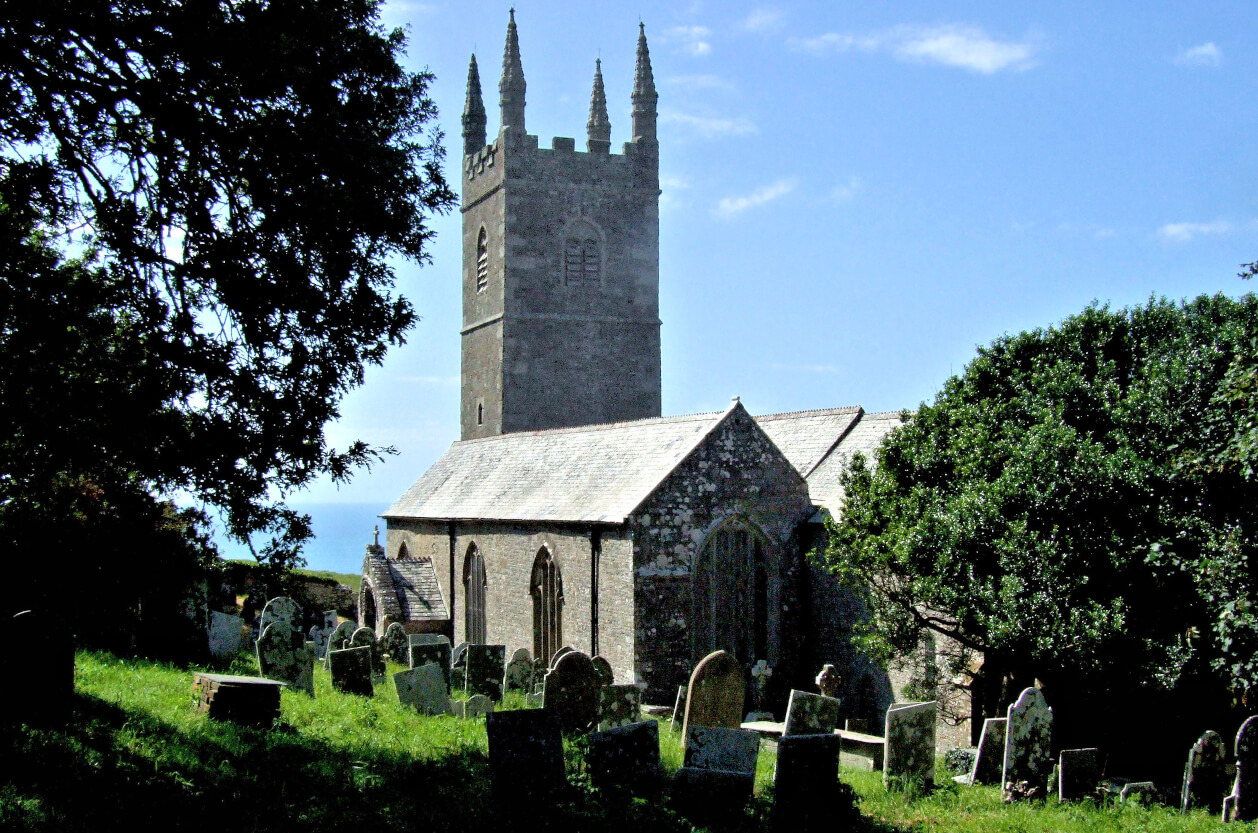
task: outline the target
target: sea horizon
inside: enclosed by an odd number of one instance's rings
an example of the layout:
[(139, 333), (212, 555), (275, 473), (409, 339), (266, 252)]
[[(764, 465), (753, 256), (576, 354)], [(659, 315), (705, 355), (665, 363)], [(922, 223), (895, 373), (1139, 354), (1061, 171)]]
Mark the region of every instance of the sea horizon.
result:
[[(295, 510), (310, 516), (314, 538), (305, 544), (301, 553), (306, 561), (306, 569), (355, 574), (360, 572), (366, 547), (373, 539), (373, 528), (378, 524), (383, 536), (385, 523), (378, 515), (388, 508), (388, 502), (291, 502), (290, 506)], [(227, 540), (221, 529), (216, 527), (214, 539), (222, 557), (226, 559), (253, 559), (247, 546)], [(260, 546), (265, 539), (261, 537), (255, 539), (255, 546)]]

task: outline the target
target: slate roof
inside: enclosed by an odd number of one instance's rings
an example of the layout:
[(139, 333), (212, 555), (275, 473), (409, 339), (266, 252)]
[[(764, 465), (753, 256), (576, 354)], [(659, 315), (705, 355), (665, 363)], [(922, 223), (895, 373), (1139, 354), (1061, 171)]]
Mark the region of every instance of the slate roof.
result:
[(449, 619), (448, 611), (440, 589), (435, 569), (430, 559), (423, 558), (390, 559), (378, 554), (367, 554), (364, 565), (364, 574), (368, 576), (375, 592), (376, 602), (384, 614), (399, 622), (443, 620)]
[(542, 431), (514, 433), (453, 443), (446, 453), (381, 516), (393, 519), (542, 521), (620, 524), (731, 412), (745, 410), (736, 400), (727, 411)]
[(874, 451), (888, 432), (902, 424), (899, 411), (867, 414), (863, 412), (833, 449), (807, 476), (810, 497), (814, 502), (837, 516), (840, 511), (844, 492), (839, 482), (841, 472), (854, 453), (860, 452), (871, 465), (875, 463)]
[(847, 430), (859, 419), (862, 412), (859, 407), (851, 406), (838, 408), (763, 415), (755, 417), (757, 423), (802, 476), (806, 478), (834, 447)]

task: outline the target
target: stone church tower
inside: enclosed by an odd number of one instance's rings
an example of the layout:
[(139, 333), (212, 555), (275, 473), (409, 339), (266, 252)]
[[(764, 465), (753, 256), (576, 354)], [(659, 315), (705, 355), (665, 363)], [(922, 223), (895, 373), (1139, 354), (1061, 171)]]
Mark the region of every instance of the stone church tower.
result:
[(644, 29), (640, 26), (632, 104), (632, 138), (618, 155), (610, 153), (611, 133), (600, 63), (596, 61), (585, 152), (576, 152), (574, 138), (554, 137), (551, 148), (538, 148), (538, 138), (525, 130), (525, 82), (513, 12), (508, 27), (500, 84), (501, 129), (492, 144), (487, 144), (487, 121), (475, 55), (470, 62), (463, 125), (463, 283), (461, 434), (463, 440), (515, 432), (635, 420), (662, 415), (660, 346), (657, 98)]

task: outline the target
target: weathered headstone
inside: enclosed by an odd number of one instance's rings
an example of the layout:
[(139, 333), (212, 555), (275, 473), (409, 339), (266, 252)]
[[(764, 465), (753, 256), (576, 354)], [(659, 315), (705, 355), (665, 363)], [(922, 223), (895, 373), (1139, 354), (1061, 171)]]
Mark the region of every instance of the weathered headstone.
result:
[(372, 650), (368, 645), (328, 651), (328, 664), (332, 684), (335, 689), (342, 692), (367, 696), (373, 696), (372, 675)]
[(924, 703), (897, 704), (888, 709), (885, 720), (885, 739), (883, 773), (885, 782), (889, 783), (896, 779), (920, 779), (922, 786), (928, 790), (933, 789), (936, 742), (936, 720), (937, 702), (932, 701)]
[(742, 668), (734, 656), (723, 650), (711, 653), (701, 660), (692, 673), (689, 685), (682, 731), (684, 737), (689, 737), (689, 726), (738, 729), (742, 722), (745, 693), (745, 676)]
[(699, 823), (719, 823), (727, 818), (741, 813), (754, 789), (755, 770), (759, 747), (759, 736), (752, 732), (737, 729), (701, 727), (697, 725), (687, 730), (684, 765), (675, 775), (672, 791), (675, 803), (688, 818)]
[(612, 668), (608, 660), (601, 656), (596, 656), (592, 658), (592, 663), (595, 671), (602, 686), (609, 686), (614, 684), (614, 676)]
[(466, 678), (464, 687), (469, 694), (482, 694), (496, 702), (502, 699), (505, 665), (506, 645), (468, 645), (466, 653)]
[(1008, 707), (1002, 781), (1006, 800), (1045, 789), (1052, 770), (1051, 743), (1052, 713), (1040, 691), (1028, 686), (1020, 695), (1017, 701)]
[(1157, 802), (1157, 788), (1153, 782), (1146, 781), (1142, 782), (1129, 782), (1122, 787), (1119, 799), (1120, 803), (1129, 803), (1151, 804)]
[(256, 644), (256, 649), (259, 668), (264, 677), (287, 683), (290, 689), (314, 695), (313, 674), (314, 652), (298, 632), (286, 626), (283, 619), (275, 620), (264, 629)]
[(599, 730), (638, 723), (641, 703), (641, 690), (638, 686), (630, 684), (621, 685), (603, 685), (600, 690), (600, 709), (598, 721)]
[(208, 643), (211, 656), (221, 657), (233, 654), (242, 649), (246, 643), (246, 639), (244, 635), (244, 621), (242, 617), (213, 610), (209, 612)]
[(1002, 783), (1005, 735), (1007, 718), (989, 718), (984, 721), (974, 766), (968, 782), (974, 785), (989, 785)]
[(385, 667), (382, 646), (373, 629), (365, 626), (356, 629), (350, 641), (350, 647), (366, 647), (370, 649), (371, 674), (375, 678), (383, 678), (385, 671)]
[(451, 686), (451, 647), (449, 639), (443, 635), (431, 634), (419, 634), (409, 636), (409, 650), (408, 665), (413, 668), (429, 663), (433, 663), (439, 666), (442, 670), (446, 683), (447, 693)]
[(463, 712), (462, 716), (468, 719), (489, 714), (495, 711), (494, 701), (488, 696), (481, 694), (475, 694), (467, 698), (464, 702)]
[(265, 631), (268, 626), (278, 624), (289, 631), (295, 632), (301, 630), (301, 608), (294, 600), (288, 597), (281, 596), (269, 600), (263, 608), (259, 624), (259, 632)]
[(1227, 791), (1226, 748), (1221, 736), (1212, 730), (1207, 730), (1191, 748), (1187, 760), (1181, 794), (1181, 811), (1185, 813), (1193, 809), (1205, 809), (1214, 814), (1220, 814), (1224, 795)]
[(407, 635), (401, 624), (394, 622), (389, 625), (384, 634), (383, 641), (388, 658), (394, 662), (406, 665), (409, 661), (409, 647)]
[(1237, 731), (1234, 748), (1236, 773), (1232, 791), (1224, 800), (1223, 821), (1251, 821), (1258, 816), (1258, 714), (1248, 718)]
[(1084, 799), (1095, 795), (1098, 783), (1101, 777), (1101, 758), (1099, 748), (1084, 748), (1083, 749), (1061, 750), (1059, 755), (1058, 772), (1058, 797), (1059, 803)]
[(353, 635), (358, 626), (353, 622), (348, 620), (338, 624), (329, 635), (324, 657), (325, 663), (327, 665), (327, 653), (336, 650), (342, 650), (349, 647), (352, 647), (351, 642)]
[(466, 670), (466, 662), (467, 650), (470, 643), (464, 642), (455, 647), (452, 654), (451, 663), (452, 679), (452, 683), (460, 687), (465, 686)]
[(549, 660), (549, 668), (553, 669), (560, 657), (567, 653), (575, 651), (572, 647), (565, 645), (552, 654)]
[(400, 703), (416, 709), (420, 714), (433, 715), (447, 714), (449, 710), (449, 698), (442, 669), (433, 662), (415, 668), (394, 674), (395, 687)]
[(825, 664), (815, 679), (816, 684), (821, 694), (825, 696), (835, 698), (839, 697), (842, 685), (842, 678), (836, 667), (832, 664)]
[(61, 618), (49, 616), (41, 611), (26, 610), (16, 614), (9, 620), (10, 630), (5, 634), (7, 643), (15, 648), (6, 655), (4, 680), (0, 682), (0, 723), (23, 723), (40, 726), (62, 726), (69, 720), (74, 694), (75, 656), (73, 636)]
[(533, 663), (526, 649), (521, 648), (514, 652), (511, 659), (507, 664), (504, 679), (504, 685), (508, 691), (518, 691), (529, 693), (533, 691)]
[(326, 655), (327, 645), (327, 638), (330, 632), (325, 631), (319, 625), (312, 625), (307, 632), (308, 638), (312, 645), (314, 650), (316, 661), (322, 661)]
[(783, 730), (783, 736), (831, 733), (840, 728), (840, 717), (841, 701), (837, 698), (800, 691), (792, 690), (789, 697), (786, 718)]
[(778, 742), (776, 767), (774, 777), (774, 794), (773, 817), (779, 830), (808, 831), (832, 830), (835, 826), (835, 816), (832, 801), (838, 782), (838, 766), (842, 739), (831, 732), (820, 734), (784, 735)]
[(599, 716), (600, 690), (597, 677), (590, 658), (583, 653), (572, 651), (561, 656), (546, 677), (543, 708), (558, 714), (563, 733), (584, 733), (593, 728)]
[(558, 715), (545, 710), (519, 710), (490, 713), (486, 717), (489, 760), (494, 800), (502, 806), (512, 807), (546, 798), (566, 784), (564, 768), (563, 745)]
[(681, 731), (684, 722), (686, 701), (686, 697), (688, 689), (688, 685), (679, 685), (677, 693), (674, 708), (670, 724), (670, 731)]
[(739, 729), (715, 728), (696, 726), (688, 730), (684, 758), (684, 766), (710, 770), (718, 770), (754, 774), (759, 751), (760, 739), (756, 733)]
[(601, 790), (622, 790), (641, 795), (655, 790), (659, 785), (661, 776), (658, 723), (651, 720), (623, 725), (591, 733), (587, 764), (592, 783)]

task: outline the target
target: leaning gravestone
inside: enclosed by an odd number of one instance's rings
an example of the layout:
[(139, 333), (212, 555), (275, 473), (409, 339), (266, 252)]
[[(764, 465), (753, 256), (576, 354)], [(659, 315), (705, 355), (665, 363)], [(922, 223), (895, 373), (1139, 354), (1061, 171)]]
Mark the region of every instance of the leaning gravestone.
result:
[(285, 625), (283, 620), (274, 620), (264, 628), (256, 644), (258, 664), (262, 675), (266, 678), (285, 682), (291, 690), (298, 690), (314, 697), (313, 673), (314, 651), (299, 633)]
[(481, 694), (474, 694), (465, 701), (463, 703), (462, 717), (469, 719), (489, 714), (495, 711), (494, 701), (488, 696)]
[(832, 733), (840, 727), (840, 718), (841, 701), (837, 698), (800, 691), (792, 690), (789, 697), (786, 718), (783, 730), (783, 736), (796, 735)]
[(409, 660), (408, 638), (401, 624), (393, 622), (387, 628), (383, 638), (385, 651), (391, 661), (401, 664), (407, 664)]
[(592, 658), (592, 663), (601, 685), (606, 686), (614, 685), (614, 676), (612, 668), (608, 660), (601, 656), (596, 656)]
[(588, 732), (598, 720), (600, 701), (600, 689), (597, 677), (590, 658), (583, 653), (572, 651), (560, 657), (553, 668), (546, 676), (543, 704), (543, 708), (558, 714), (562, 731), (567, 734)]
[(330, 651), (327, 656), (332, 685), (335, 689), (344, 693), (373, 696), (371, 647), (360, 646)]
[(745, 676), (742, 668), (734, 656), (723, 650), (711, 653), (700, 661), (691, 676), (687, 694), (687, 699), (682, 731), (684, 737), (689, 737), (689, 728), (693, 726), (738, 729), (742, 722), (745, 693)]
[(468, 645), (466, 653), (466, 678), (464, 687), (469, 694), (482, 694), (496, 702), (502, 699), (505, 664), (506, 645)]
[(285, 629), (295, 632), (301, 629), (301, 608), (294, 600), (288, 597), (281, 596), (269, 600), (263, 608), (259, 624), (259, 632), (263, 631), (272, 624), (279, 624)]
[(687, 730), (684, 765), (676, 774), (673, 784), (674, 801), (684, 815), (701, 825), (708, 823), (715, 825), (741, 813), (753, 791), (756, 765), (760, 741), (757, 734), (739, 729), (696, 727)]
[(219, 657), (234, 654), (245, 646), (246, 642), (244, 635), (244, 621), (242, 617), (217, 611), (210, 611), (209, 617), (208, 640), (211, 656)]
[(442, 669), (432, 662), (418, 667), (394, 674), (395, 689), (400, 702), (415, 709), (421, 714), (430, 715), (440, 715), (449, 713), (449, 698)]
[(630, 684), (603, 685), (600, 690), (600, 707), (598, 725), (600, 730), (638, 723), (641, 700), (641, 690), (638, 686)]
[(1052, 770), (1051, 744), (1052, 712), (1040, 691), (1032, 686), (1023, 690), (1017, 701), (1008, 707), (1002, 781), (1004, 797), (1009, 800), (1037, 789), (1045, 789)]
[(842, 738), (831, 732), (819, 734), (784, 735), (778, 742), (774, 784), (773, 818), (779, 830), (805, 831), (831, 830), (836, 826), (833, 797), (838, 785), (838, 767)]
[(661, 773), (658, 722), (650, 721), (631, 723), (593, 733), (589, 737), (589, 750), (587, 758), (587, 768), (594, 786), (606, 790), (621, 790), (640, 795), (653, 792), (659, 787)]
[(937, 702), (931, 701), (926, 703), (898, 704), (888, 709), (885, 720), (885, 736), (883, 775), (884, 781), (889, 783), (894, 779), (919, 779), (926, 790), (934, 788), (935, 737)]
[(342, 650), (346, 648), (352, 647), (351, 642), (353, 635), (357, 628), (354, 622), (348, 620), (337, 625), (329, 635), (324, 658), (327, 665), (327, 653), (336, 650)]
[(9, 621), (10, 629), (5, 636), (16, 650), (10, 651), (5, 660), (5, 678), (0, 683), (0, 724), (24, 723), (37, 726), (62, 726), (69, 720), (74, 694), (75, 654), (73, 636), (61, 618), (48, 616), (41, 611), (26, 610), (15, 614)]
[(533, 689), (533, 663), (527, 650), (522, 648), (514, 652), (506, 667), (504, 679), (505, 688), (509, 691), (519, 691), (527, 693), (531, 693)]
[(546, 799), (566, 784), (563, 745), (558, 715), (546, 710), (520, 710), (490, 713), (486, 717), (489, 761), (494, 802), (504, 807), (532, 806), (533, 802)]
[(677, 693), (674, 708), (670, 724), (670, 731), (680, 731), (684, 722), (686, 699), (688, 686), (684, 685), (679, 685)]
[(1081, 800), (1095, 795), (1101, 776), (1101, 760), (1099, 748), (1086, 748), (1060, 751), (1058, 767), (1058, 803)]
[(1207, 730), (1191, 748), (1186, 763), (1181, 795), (1181, 811), (1186, 813), (1193, 809), (1205, 809), (1214, 814), (1220, 814), (1224, 795), (1227, 791), (1226, 748), (1221, 736), (1212, 730)]
[(409, 651), (408, 664), (412, 669), (430, 663), (438, 665), (442, 670), (448, 692), (451, 686), (451, 646), (448, 638), (443, 635), (425, 634), (409, 636)]
[(1003, 770), (1004, 747), (1007, 718), (988, 718), (984, 722), (973, 769), (968, 778), (968, 783), (975, 785), (989, 785), (1001, 783)]
[(1223, 821), (1252, 821), (1258, 814), (1258, 714), (1248, 718), (1238, 730), (1234, 746), (1236, 774), (1231, 794), (1225, 797), (1223, 807)]

